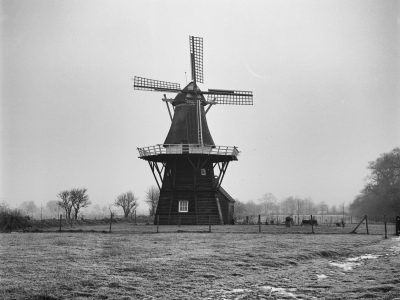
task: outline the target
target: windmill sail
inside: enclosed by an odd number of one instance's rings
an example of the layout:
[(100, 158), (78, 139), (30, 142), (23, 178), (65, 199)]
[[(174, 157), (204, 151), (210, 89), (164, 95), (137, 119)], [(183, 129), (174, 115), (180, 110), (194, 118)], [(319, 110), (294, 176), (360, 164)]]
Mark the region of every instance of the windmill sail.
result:
[(153, 91), (172, 92), (181, 92), (180, 85), (181, 84), (162, 81), (144, 78), (143, 77), (135, 76), (134, 79), (134, 89), (139, 90)]
[(207, 94), (207, 101), (217, 103), (215, 104), (237, 105), (253, 105), (253, 96), (252, 91), (247, 91), (227, 90), (213, 89), (209, 89), (208, 92), (203, 92), (203, 94)]
[(196, 82), (204, 83), (203, 70), (203, 38), (190, 36), (189, 38), (190, 48), (191, 65), (192, 69), (192, 80)]

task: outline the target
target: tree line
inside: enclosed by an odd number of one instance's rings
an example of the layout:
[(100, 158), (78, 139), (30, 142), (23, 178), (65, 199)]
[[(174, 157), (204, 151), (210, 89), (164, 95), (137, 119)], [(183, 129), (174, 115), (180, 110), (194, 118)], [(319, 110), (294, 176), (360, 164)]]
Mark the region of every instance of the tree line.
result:
[(394, 217), (400, 215), (400, 148), (395, 148), (390, 152), (381, 154), (375, 161), (369, 162), (368, 167), (369, 173), (366, 179), (365, 185), (359, 194), (350, 205), (350, 209), (354, 214), (361, 215), (384, 215), (388, 217)]
[[(130, 191), (119, 194), (113, 201), (102, 205), (90, 202), (87, 188), (73, 188), (59, 192), (56, 196), (58, 200), (52, 200), (48, 201), (43, 205), (38, 206), (34, 201), (25, 201), (20, 204), (17, 210), (22, 215), (35, 219), (57, 218), (62, 213), (65, 219), (70, 221), (85, 217), (88, 218), (105, 218), (109, 217), (112, 211), (115, 215), (119, 210), (124, 217), (131, 217), (136, 211), (139, 205), (138, 198), (134, 192)], [(156, 186), (151, 186), (145, 190), (145, 198), (144, 200), (148, 207), (148, 213), (151, 217), (155, 215), (159, 196), (159, 190)], [(5, 203), (1, 203), (2, 207), (8, 207)]]
[[(80, 189), (76, 189), (66, 190), (61, 192), (57, 195), (60, 200), (57, 204), (65, 210), (65, 216), (67, 220), (71, 220), (71, 213), (74, 220), (78, 219), (78, 214), (81, 208), (88, 207), (91, 203), (87, 194), (86, 195), (87, 190), (85, 187)], [(121, 209), (122, 209), (124, 218), (127, 218), (131, 216), (136, 212), (138, 205), (138, 199), (132, 191), (122, 193), (117, 196), (112, 205)], [(159, 191), (156, 187), (152, 186), (147, 189), (145, 202), (149, 205), (149, 215), (154, 216), (156, 211), (159, 195)], [(109, 208), (110, 213), (112, 213), (111, 204)]]
[(301, 215), (322, 214), (343, 214), (344, 206), (338, 207), (335, 205), (329, 205), (324, 202), (315, 202), (309, 197), (306, 198), (290, 196), (279, 200), (271, 193), (266, 193), (259, 199), (255, 201), (251, 200), (247, 202), (236, 201), (234, 205), (234, 212), (235, 218), (239, 219), (246, 216), (269, 215), (293, 215), (297, 214)]
[[(137, 199), (132, 191), (120, 194), (116, 199), (114, 203), (115, 206), (120, 207), (123, 211), (125, 219), (126, 218), (132, 215), (136, 211), (138, 204)], [(146, 191), (145, 196), (145, 201), (149, 208), (149, 215), (153, 217), (155, 215), (158, 203), (159, 197), (159, 193), (160, 195), (159, 189), (154, 186), (150, 186)]]

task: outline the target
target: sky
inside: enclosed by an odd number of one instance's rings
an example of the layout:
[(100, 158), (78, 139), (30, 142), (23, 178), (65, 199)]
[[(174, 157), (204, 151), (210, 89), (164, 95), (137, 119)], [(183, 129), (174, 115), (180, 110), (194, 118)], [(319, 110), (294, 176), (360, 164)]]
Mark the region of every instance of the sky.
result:
[(400, 106), (399, 101), (400, 49), (400, 1), (363, 0), (333, 1), (284, 0), (280, 1), (169, 1), (39, 0), (33, 1), (1, 0), (0, 91), (0, 201), (15, 207), (26, 201), (35, 201), (38, 206), (56, 198), (60, 191), (77, 187), (86, 187), (92, 203), (102, 206), (111, 204), (119, 194), (131, 190), (139, 197), (139, 212), (148, 212), (144, 201), (146, 188), (156, 184), (147, 162), (138, 158), (137, 148), (163, 143), (171, 123), (160, 93), (134, 90), (132, 79), (134, 75), (179, 83), (184, 86), (190, 73), (189, 35), (204, 37), (204, 82), (199, 88), (250, 90), (254, 93), (254, 106), (214, 106), (206, 116), (215, 144), (226, 146), (237, 146), (241, 152), (238, 161), (230, 164), (222, 185), (233, 197), (242, 201), (256, 200), (270, 192), (280, 199), (290, 196), (310, 197), (316, 202), (331, 204), (349, 204), (363, 187), (368, 172), (367, 165), (382, 153), (388, 152), (400, 145)]

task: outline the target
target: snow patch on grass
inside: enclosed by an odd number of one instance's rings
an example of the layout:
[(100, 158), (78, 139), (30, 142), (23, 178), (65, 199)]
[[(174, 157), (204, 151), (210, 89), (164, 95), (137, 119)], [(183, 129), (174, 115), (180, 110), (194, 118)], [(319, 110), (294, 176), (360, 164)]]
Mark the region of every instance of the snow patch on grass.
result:
[(345, 271), (349, 271), (353, 269), (356, 266), (360, 265), (360, 263), (350, 262), (336, 263), (338, 262), (330, 262), (329, 264), (336, 267), (341, 268)]
[(249, 290), (245, 289), (234, 289), (230, 292), (235, 293), (243, 293)]
[(381, 256), (383, 255), (364, 254), (366, 255), (357, 256), (359, 257), (348, 258), (347, 261), (353, 262), (365, 260), (372, 259), (376, 259)]
[(317, 278), (318, 280), (322, 280), (327, 278), (327, 276), (323, 274), (317, 274)]
[(298, 296), (293, 293), (292, 292), (297, 290), (295, 288), (289, 289), (289, 291), (283, 288), (278, 288), (270, 286), (262, 286), (262, 290), (263, 289), (270, 293), (269, 294), (270, 297), (273, 296), (288, 297), (296, 299), (297, 297)]
[(388, 249), (395, 254), (396, 254), (400, 253), (400, 237), (396, 237), (398, 238), (394, 238), (393, 237), (392, 242), (397, 243)]
[(333, 266), (341, 268), (345, 271), (349, 271), (353, 269), (355, 267), (361, 265), (361, 262), (365, 260), (377, 259), (378, 258), (382, 256), (382, 255), (365, 254), (360, 256), (349, 258), (344, 262), (330, 262), (329, 264)]

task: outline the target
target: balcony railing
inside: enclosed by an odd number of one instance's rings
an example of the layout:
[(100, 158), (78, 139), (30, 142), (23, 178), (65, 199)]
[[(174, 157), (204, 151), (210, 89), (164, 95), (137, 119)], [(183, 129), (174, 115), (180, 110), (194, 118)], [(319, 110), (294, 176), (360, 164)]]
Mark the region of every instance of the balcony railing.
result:
[(234, 156), (238, 156), (239, 154), (237, 147), (233, 146), (216, 146), (193, 144), (157, 144), (157, 145), (139, 148), (137, 148), (139, 152), (139, 157), (144, 157), (160, 155), (177, 154), (200, 154), (213, 155)]

